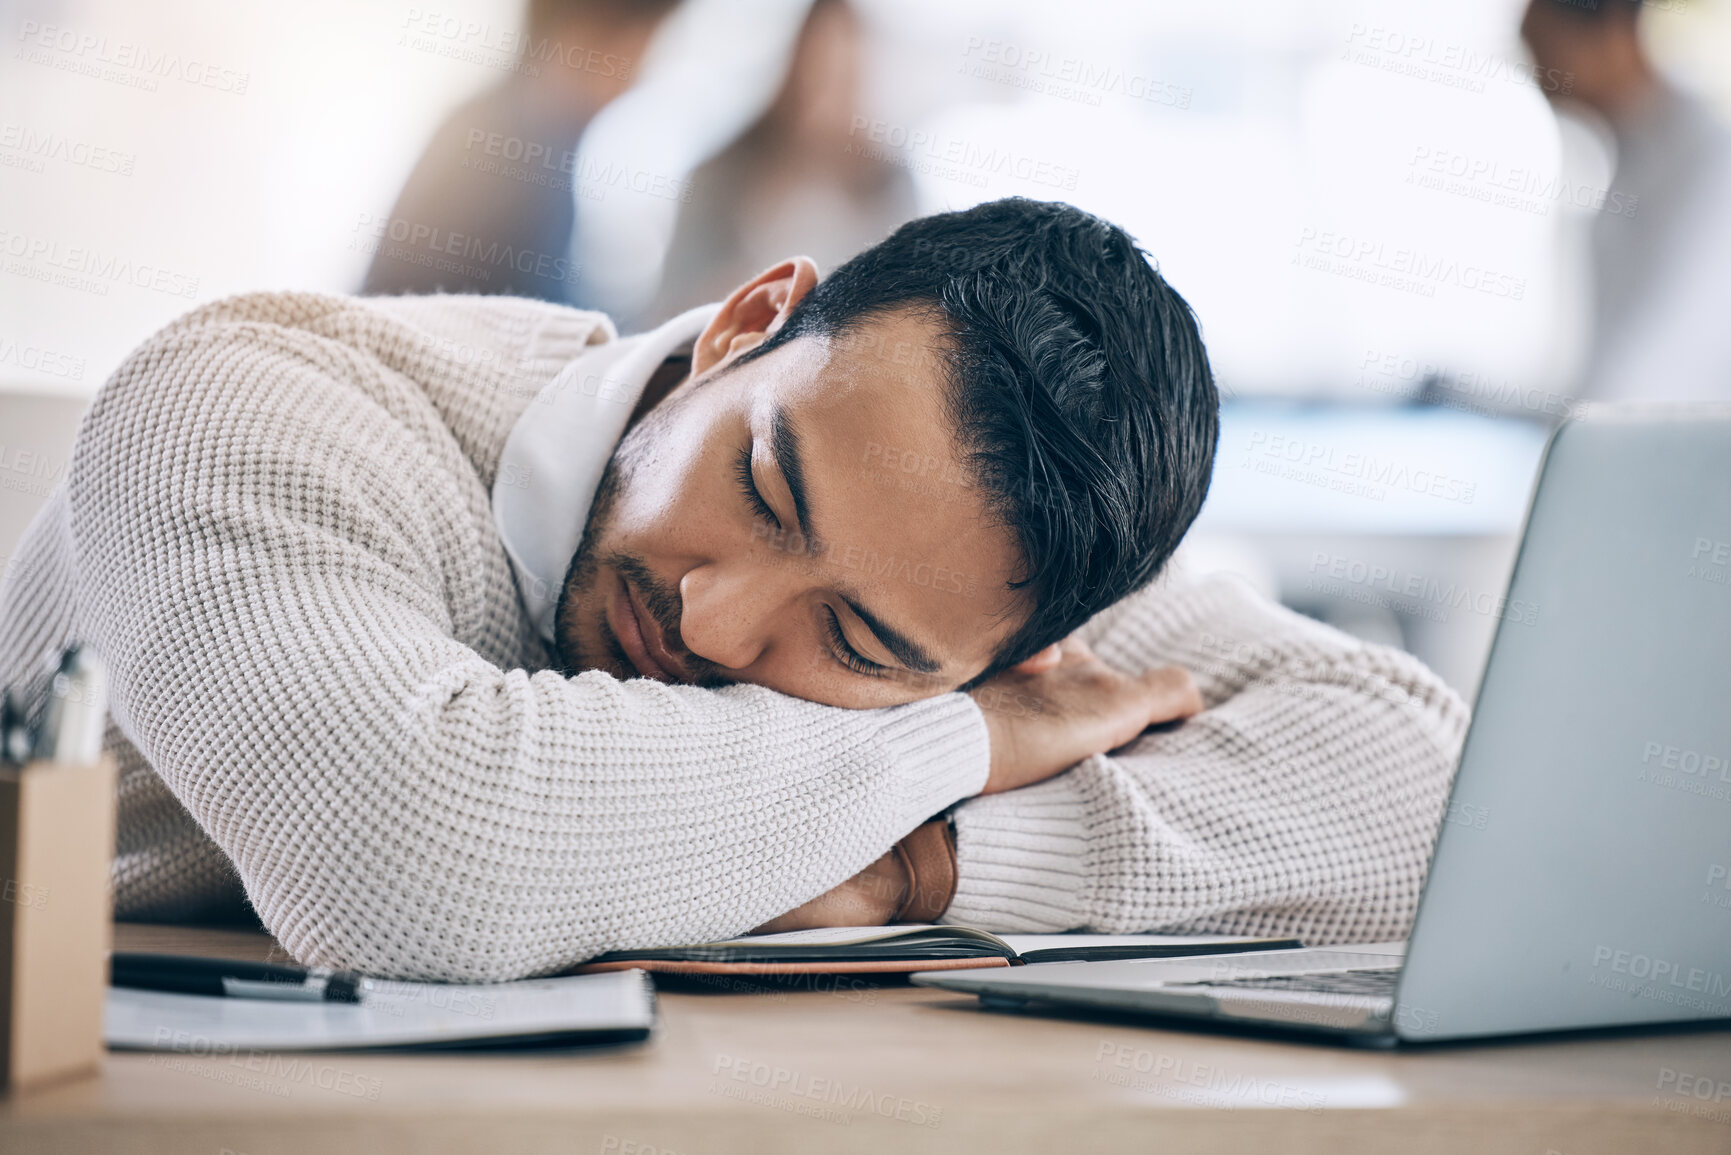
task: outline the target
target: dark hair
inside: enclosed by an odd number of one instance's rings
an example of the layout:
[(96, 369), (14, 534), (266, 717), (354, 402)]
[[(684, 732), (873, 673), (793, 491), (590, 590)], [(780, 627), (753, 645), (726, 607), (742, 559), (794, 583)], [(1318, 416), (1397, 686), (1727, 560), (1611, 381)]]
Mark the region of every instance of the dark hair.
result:
[(1024, 565), (1012, 588), (1023, 591), (1031, 612), (975, 683), (1036, 653), (1156, 577), (1199, 512), (1209, 485), (1218, 431), (1218, 396), (1194, 314), (1125, 231), (1070, 205), (1012, 198), (915, 220), (841, 266), (800, 301), (782, 328), (738, 364), (805, 336), (838, 337), (887, 312), (914, 308), (935, 317), (947, 332), (948, 407), (965, 462), (986, 494), (989, 509), (1017, 538)]

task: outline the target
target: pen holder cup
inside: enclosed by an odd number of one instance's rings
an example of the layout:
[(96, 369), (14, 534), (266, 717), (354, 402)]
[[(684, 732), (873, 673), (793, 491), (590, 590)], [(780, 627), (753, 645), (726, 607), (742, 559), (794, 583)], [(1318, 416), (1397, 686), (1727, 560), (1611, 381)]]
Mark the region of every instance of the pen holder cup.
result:
[(96, 764), (79, 766), (42, 763), (0, 770), (0, 1088), (15, 1089), (96, 1071), (103, 1055), (103, 1018), (112, 930), (110, 869), (115, 843), (116, 765), (106, 754)]

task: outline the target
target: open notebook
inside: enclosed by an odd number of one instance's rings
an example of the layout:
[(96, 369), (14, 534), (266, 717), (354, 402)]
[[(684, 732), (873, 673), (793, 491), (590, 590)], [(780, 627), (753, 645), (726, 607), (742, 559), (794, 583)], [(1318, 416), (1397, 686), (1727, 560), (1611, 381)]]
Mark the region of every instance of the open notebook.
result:
[(678, 973), (787, 974), (816, 973), (886, 973), (1017, 965), (1029, 963), (1173, 957), (1298, 948), (1299, 940), (1224, 935), (1214, 936), (1058, 934), (1048, 935), (997, 935), (969, 927), (912, 924), (888, 926), (824, 928), (736, 938), (709, 943), (606, 953), (578, 968), (581, 972), (632, 968)]

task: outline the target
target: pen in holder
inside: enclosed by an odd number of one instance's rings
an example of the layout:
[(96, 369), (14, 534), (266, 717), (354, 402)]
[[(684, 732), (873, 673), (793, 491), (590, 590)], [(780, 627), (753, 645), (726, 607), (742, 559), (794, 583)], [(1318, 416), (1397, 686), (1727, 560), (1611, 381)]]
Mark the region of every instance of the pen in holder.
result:
[(103, 1054), (103, 1022), (111, 928), (110, 866), (115, 843), (116, 765), (100, 748), (106, 696), (102, 664), (88, 651), (75, 646), (64, 652), (36, 734), (23, 734), (19, 715), (8, 698), (3, 755), (10, 760), (28, 747), (35, 759), (24, 765), (0, 765), (0, 1088), (18, 1088), (96, 1070)]

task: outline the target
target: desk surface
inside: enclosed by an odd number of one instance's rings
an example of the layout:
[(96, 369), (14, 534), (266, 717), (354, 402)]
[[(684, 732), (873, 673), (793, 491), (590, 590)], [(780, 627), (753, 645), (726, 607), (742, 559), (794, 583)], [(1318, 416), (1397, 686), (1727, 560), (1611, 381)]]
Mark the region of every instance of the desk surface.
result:
[[(0, 1100), (0, 1149), (8, 1152), (222, 1154), (559, 1151), (654, 1155), (784, 1152), (1047, 1152), (1118, 1149), (1264, 1153), (1451, 1152), (1580, 1155), (1603, 1152), (1731, 1153), (1731, 1031), (1473, 1046), (1395, 1054), (1112, 1023), (983, 1013), (971, 999), (927, 989), (872, 986), (844, 977), (829, 989), (759, 992), (715, 985), (661, 996), (661, 1029), (646, 1045), (555, 1053), (191, 1056), (111, 1053), (99, 1075)], [(120, 925), (117, 948), (267, 958), (275, 945), (261, 934)]]

